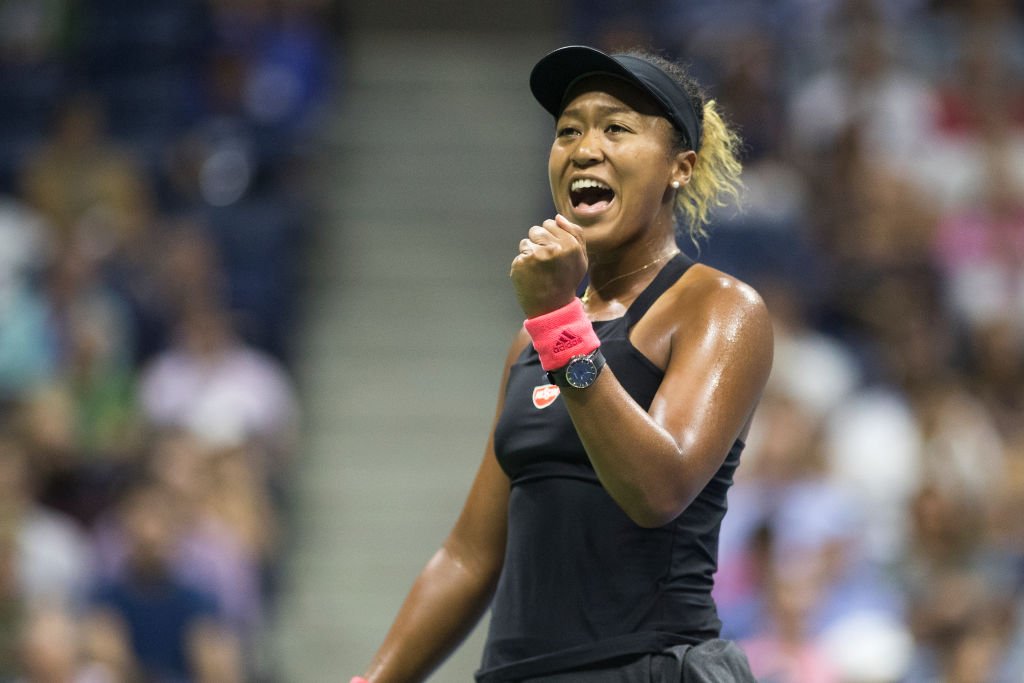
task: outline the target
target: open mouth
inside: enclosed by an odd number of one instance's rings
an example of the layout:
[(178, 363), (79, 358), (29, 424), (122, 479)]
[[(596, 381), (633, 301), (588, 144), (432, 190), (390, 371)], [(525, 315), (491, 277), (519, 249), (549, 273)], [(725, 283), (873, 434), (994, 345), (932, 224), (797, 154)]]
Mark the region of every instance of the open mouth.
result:
[(593, 179), (576, 179), (571, 183), (569, 197), (574, 209), (586, 213), (601, 211), (608, 207), (615, 197), (615, 193), (608, 185)]

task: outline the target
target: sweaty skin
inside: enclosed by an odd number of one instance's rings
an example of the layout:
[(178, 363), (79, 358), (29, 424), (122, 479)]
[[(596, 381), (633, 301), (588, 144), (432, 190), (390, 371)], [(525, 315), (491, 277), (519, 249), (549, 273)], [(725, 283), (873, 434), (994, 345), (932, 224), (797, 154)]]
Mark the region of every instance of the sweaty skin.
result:
[[(735, 440), (745, 434), (771, 368), (772, 328), (764, 304), (752, 287), (699, 263), (662, 295), (629, 333), (632, 344), (666, 373), (649, 410), (643, 411), (624, 390), (608, 366), (593, 385), (583, 390), (565, 389), (560, 392), (602, 485), (636, 524), (647, 527), (664, 525), (683, 511), (718, 470)], [(620, 80), (598, 76), (584, 79), (570, 92), (549, 157), (549, 177), (557, 215), (528, 229), (511, 264), (510, 277), (524, 314), (531, 318), (569, 303), (587, 272), (593, 287), (585, 308), (592, 321), (620, 317), (656, 275), (657, 267), (630, 274), (675, 248), (674, 181), (685, 187), (699, 165), (694, 151), (673, 149), (671, 126), (647, 96)], [(405, 683), (422, 680), (467, 634), (489, 603), (504, 560), (509, 482), (500, 469), (490, 440), (465, 506), (448, 538), (420, 575), (365, 676), (374, 683)], [(573, 203), (572, 183), (581, 178), (612, 190), (594, 201)], [(502, 382), (529, 339), (521, 329), (508, 351)]]
[[(771, 366), (772, 338), (770, 319), (761, 299), (748, 285), (706, 266), (696, 265), (672, 287), (630, 333), (635, 346), (665, 371), (665, 378), (648, 412), (637, 407), (607, 367), (594, 385), (584, 390), (563, 389), (566, 404), (593, 466), (605, 488), (637, 525), (662, 526), (683, 511), (717, 471), (735, 439), (744, 435)], [(595, 77), (581, 82), (558, 120), (556, 136), (549, 158), (549, 177), (558, 216), (530, 229), (513, 262), (511, 275), (521, 306), (528, 317), (548, 312), (571, 300), (582, 277), (582, 265), (590, 262), (594, 296), (587, 298), (592, 318), (620, 316), (656, 273), (642, 273), (636, 278), (615, 279), (671, 248), (674, 243), (674, 183), (687, 184), (697, 159), (691, 151), (672, 153), (670, 124), (662, 117), (648, 113), (652, 105), (646, 96), (620, 80)], [(578, 211), (572, 201), (571, 186), (576, 178), (594, 179), (614, 192), (612, 201)]]

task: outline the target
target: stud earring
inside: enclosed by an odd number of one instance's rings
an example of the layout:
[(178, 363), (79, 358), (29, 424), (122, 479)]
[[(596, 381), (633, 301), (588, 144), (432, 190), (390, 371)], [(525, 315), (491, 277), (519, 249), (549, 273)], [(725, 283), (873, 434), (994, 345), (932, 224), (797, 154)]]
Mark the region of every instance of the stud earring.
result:
[(671, 186), (674, 189), (678, 190), (680, 187), (680, 183), (677, 179), (676, 181), (672, 181)]

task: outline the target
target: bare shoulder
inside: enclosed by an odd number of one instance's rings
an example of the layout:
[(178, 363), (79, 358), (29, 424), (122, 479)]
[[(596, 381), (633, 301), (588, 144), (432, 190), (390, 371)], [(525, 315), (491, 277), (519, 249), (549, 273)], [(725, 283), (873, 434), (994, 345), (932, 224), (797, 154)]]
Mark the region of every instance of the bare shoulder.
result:
[(668, 297), (672, 316), (677, 324), (676, 333), (684, 339), (708, 339), (712, 336), (724, 343), (737, 344), (749, 351), (762, 350), (769, 354), (773, 345), (772, 324), (769, 312), (762, 298), (755, 288), (737, 278), (709, 266), (698, 264), (692, 267), (673, 288), (674, 296)]
[(759, 393), (767, 379), (773, 362), (774, 348), (772, 319), (762, 298), (755, 288), (735, 277), (708, 266), (699, 264), (692, 267), (672, 289), (674, 295), (668, 298), (674, 323), (671, 358), (685, 366), (690, 362), (701, 363), (714, 367), (720, 364), (736, 370), (751, 383), (753, 393)]
[(752, 320), (768, 322), (769, 318), (768, 310), (759, 294), (753, 287), (733, 276), (703, 264), (695, 264), (680, 280), (674, 288), (676, 296), (672, 298), (676, 308), (684, 314), (709, 315), (716, 317), (722, 315), (742, 315)]
[(698, 351), (718, 354), (737, 353), (759, 359), (761, 363), (770, 366), (773, 346), (771, 319), (762, 298), (753, 287), (735, 277), (703, 264), (695, 264), (651, 307), (650, 315), (645, 315), (631, 333), (631, 339), (636, 347), (659, 367), (666, 368), (670, 358), (688, 357), (697, 358)]

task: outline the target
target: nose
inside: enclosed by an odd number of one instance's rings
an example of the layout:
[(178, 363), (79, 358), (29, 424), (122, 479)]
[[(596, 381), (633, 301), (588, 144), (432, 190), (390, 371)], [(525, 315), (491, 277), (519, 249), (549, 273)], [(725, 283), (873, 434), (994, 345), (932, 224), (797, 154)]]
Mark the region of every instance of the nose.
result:
[(603, 157), (603, 151), (597, 134), (592, 130), (588, 130), (579, 139), (572, 152), (571, 159), (574, 164), (579, 167), (586, 167), (594, 164), (600, 161)]

